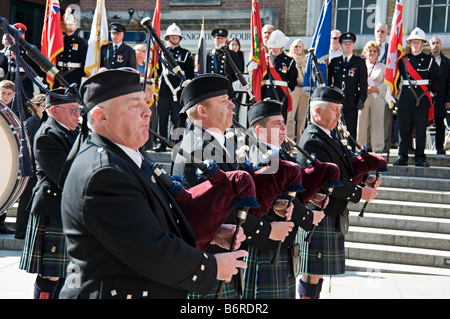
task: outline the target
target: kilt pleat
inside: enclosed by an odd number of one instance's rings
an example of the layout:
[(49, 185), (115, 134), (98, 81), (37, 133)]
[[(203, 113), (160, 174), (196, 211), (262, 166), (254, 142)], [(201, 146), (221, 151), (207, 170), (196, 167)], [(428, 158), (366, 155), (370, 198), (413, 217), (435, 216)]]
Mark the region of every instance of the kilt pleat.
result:
[(315, 229), (309, 248), (307, 265), (309, 274), (322, 275), (336, 275), (345, 273), (345, 258), (344, 237), (337, 229), (338, 216), (326, 216)]
[(300, 255), (301, 259), (300, 270), (300, 274), (305, 273), (307, 273), (309, 244), (305, 240), (308, 234), (308, 232), (300, 228), (299, 228), (297, 233), (296, 240), (295, 242), (299, 244), (300, 246)]
[(60, 219), (31, 213), (27, 226), (27, 230), (26, 234), (21, 258), (19, 268), (31, 273), (36, 273), (45, 276), (64, 278), (66, 277), (66, 270), (68, 262), (68, 258), (64, 234), (63, 233), (62, 223)]

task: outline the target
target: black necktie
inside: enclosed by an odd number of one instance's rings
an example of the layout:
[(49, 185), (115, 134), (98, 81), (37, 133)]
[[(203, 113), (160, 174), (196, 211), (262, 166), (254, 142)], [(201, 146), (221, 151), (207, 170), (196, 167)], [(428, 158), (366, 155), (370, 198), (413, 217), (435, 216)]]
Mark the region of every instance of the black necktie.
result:
[(339, 139), (338, 139), (336, 134), (335, 131), (331, 130), (330, 133), (331, 136), (334, 141), (338, 143), (339, 141)]
[(153, 174), (153, 172), (151, 168), (145, 161), (144, 159), (141, 165), (141, 168), (150, 179), (152, 178)]
[(115, 55), (118, 48), (116, 44), (115, 46), (114, 44), (113, 55)]

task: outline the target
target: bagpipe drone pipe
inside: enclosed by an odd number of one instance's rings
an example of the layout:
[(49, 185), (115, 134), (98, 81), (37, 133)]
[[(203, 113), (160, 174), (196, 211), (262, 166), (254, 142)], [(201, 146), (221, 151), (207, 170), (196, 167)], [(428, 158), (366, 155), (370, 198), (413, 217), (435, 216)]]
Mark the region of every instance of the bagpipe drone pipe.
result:
[[(356, 142), (356, 141), (350, 134), (346, 129), (346, 127), (340, 120), (337, 127), (338, 131), (338, 135), (341, 140), (341, 143), (348, 148), (351, 155), (351, 161), (355, 172), (353, 182), (356, 185), (360, 184), (368, 173), (375, 171), (376, 175), (375, 182), (380, 178), (382, 173), (388, 171), (387, 167), (387, 163), (385, 159), (378, 155), (369, 153), (366, 146), (362, 146)], [(350, 139), (358, 150), (357, 154), (352, 152), (347, 139)], [(366, 201), (358, 217), (364, 217), (364, 213), (366, 209), (369, 202)]]

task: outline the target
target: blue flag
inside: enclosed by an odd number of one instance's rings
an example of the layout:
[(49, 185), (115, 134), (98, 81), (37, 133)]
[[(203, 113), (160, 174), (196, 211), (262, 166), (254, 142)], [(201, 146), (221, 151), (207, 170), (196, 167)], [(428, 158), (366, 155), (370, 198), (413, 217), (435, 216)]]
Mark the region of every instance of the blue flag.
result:
[[(319, 63), (319, 68), (326, 86), (327, 84), (327, 60), (329, 55), (332, 20), (332, 0), (324, 0), (319, 20), (316, 28), (311, 47), (313, 49)], [(305, 76), (304, 75), (303, 91), (306, 93), (312, 93), (316, 87), (320, 86), (319, 80), (316, 76), (316, 69), (314, 63), (311, 59), (311, 55), (310, 53), (307, 62)]]

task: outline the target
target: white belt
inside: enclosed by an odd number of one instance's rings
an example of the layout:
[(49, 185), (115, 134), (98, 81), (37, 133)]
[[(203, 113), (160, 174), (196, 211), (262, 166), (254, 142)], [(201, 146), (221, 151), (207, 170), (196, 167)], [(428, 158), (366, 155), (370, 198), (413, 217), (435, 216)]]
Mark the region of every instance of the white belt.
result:
[(81, 63), (77, 63), (67, 62), (58, 61), (57, 65), (60, 67), (69, 68), (81, 68)]
[[(19, 72), (21, 73), (25, 73), (25, 70), (21, 67), (19, 67)], [(16, 70), (16, 68), (14, 67), (12, 67), (10, 68), (11, 72), (15, 72)]]
[(276, 86), (283, 86), (287, 87), (288, 85), (289, 84), (285, 81), (278, 81), (276, 80), (272, 81), (268, 80), (264, 80), (263, 83), (266, 85), (272, 85), (272, 84)]
[(404, 80), (403, 83), (403, 85), (429, 85), (429, 80), (412, 80), (409, 82), (408, 80)]

